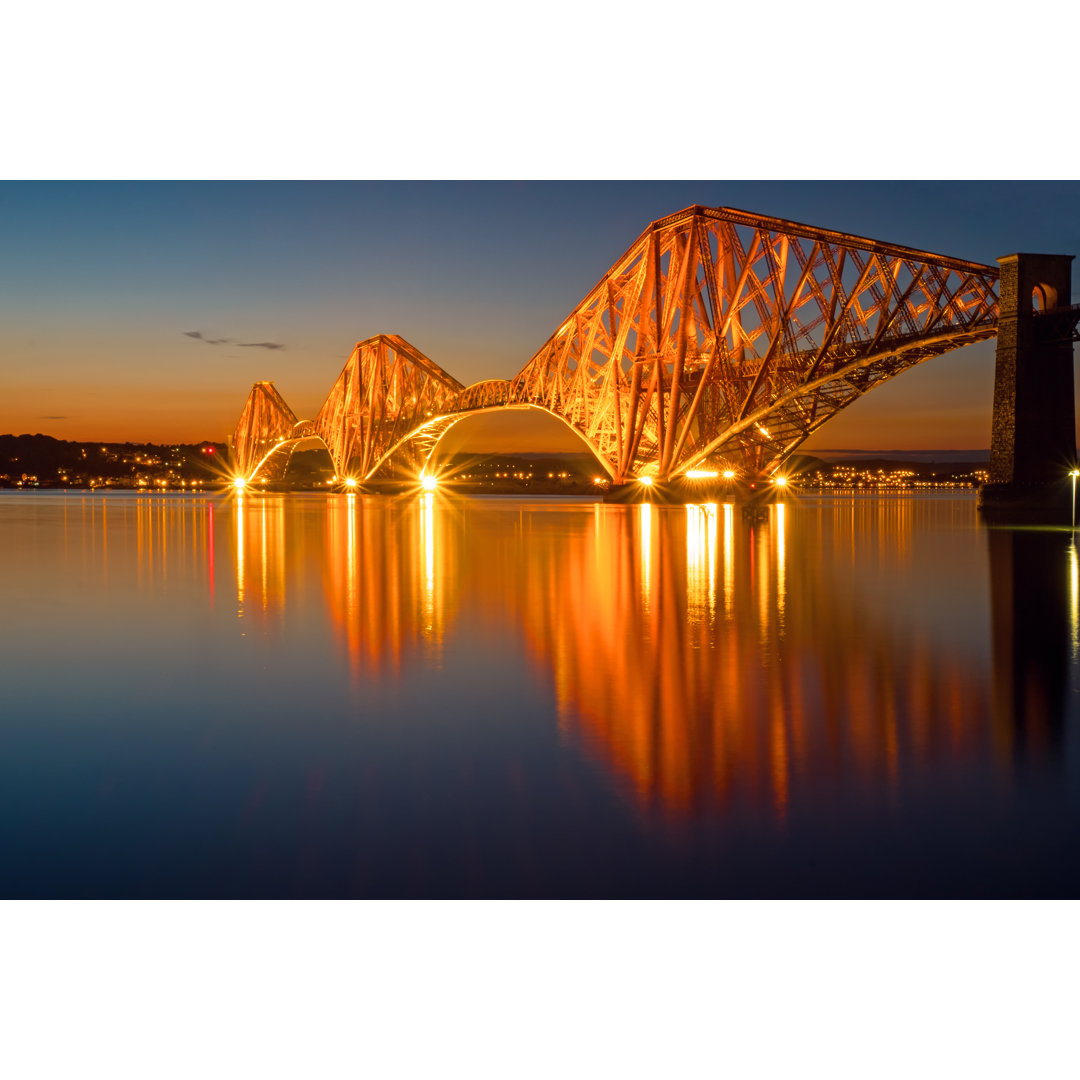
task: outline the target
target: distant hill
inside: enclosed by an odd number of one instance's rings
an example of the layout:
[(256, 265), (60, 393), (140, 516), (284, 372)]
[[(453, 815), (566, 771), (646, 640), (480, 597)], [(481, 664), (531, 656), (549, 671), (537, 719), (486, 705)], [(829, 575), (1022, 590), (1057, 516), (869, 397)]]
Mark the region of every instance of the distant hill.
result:
[(141, 486), (196, 479), (202, 482), (214, 474), (214, 464), (225, 457), (226, 447), (221, 443), (177, 444), (152, 444), (77, 442), (61, 440), (42, 434), (0, 435), (0, 488), (27, 485), (38, 487)]

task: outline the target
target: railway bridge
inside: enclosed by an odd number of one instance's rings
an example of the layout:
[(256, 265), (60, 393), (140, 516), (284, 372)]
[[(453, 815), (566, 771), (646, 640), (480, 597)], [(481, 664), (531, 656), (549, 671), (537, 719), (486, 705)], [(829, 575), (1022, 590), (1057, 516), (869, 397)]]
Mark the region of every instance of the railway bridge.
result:
[[(443, 435), (463, 418), (492, 410), (541, 409), (571, 428), (590, 449), (616, 489), (635, 482), (661, 484), (687, 476), (724, 475), (767, 484), (806, 437), (868, 391), (912, 366), (1007, 330), (1013, 359), (1003, 366), (1000, 344), (995, 399), (993, 480), (1007, 486), (1025, 482), (1025, 457), (1014, 446), (1015, 425), (1032, 427), (1040, 461), (1055, 447), (1075, 461), (1072, 410), (1072, 345), (1080, 312), (1069, 304), (1069, 256), (1011, 256), (991, 266), (728, 208), (690, 207), (650, 224), (513, 378), (464, 385), (400, 336), (382, 333), (357, 344), (314, 419), (298, 419), (269, 381), (254, 384), (232, 439), (233, 463), (243, 479), (280, 479), (293, 448), (304, 438), (324, 441), (339, 476), (364, 481), (424, 474)], [(1039, 363), (1017, 362), (1016, 344), (1043, 357)], [(1052, 398), (1052, 424), (1039, 411)]]

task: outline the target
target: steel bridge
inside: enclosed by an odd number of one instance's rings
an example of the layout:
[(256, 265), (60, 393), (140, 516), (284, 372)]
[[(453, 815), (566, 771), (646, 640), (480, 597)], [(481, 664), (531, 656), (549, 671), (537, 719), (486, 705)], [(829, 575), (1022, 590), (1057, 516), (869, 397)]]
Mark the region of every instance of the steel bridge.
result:
[(338, 475), (363, 480), (422, 474), (443, 434), (463, 418), (494, 409), (538, 409), (556, 417), (581, 437), (616, 486), (641, 477), (662, 483), (696, 471), (766, 479), (815, 430), (872, 388), (923, 361), (998, 334), (998, 268), (728, 208), (693, 207), (651, 223), (513, 378), (465, 386), (399, 336), (379, 334), (356, 345), (314, 420), (299, 420), (269, 381), (254, 384), (231, 442), (235, 466), (243, 478), (279, 479), (297, 443), (317, 435), (327, 445)]

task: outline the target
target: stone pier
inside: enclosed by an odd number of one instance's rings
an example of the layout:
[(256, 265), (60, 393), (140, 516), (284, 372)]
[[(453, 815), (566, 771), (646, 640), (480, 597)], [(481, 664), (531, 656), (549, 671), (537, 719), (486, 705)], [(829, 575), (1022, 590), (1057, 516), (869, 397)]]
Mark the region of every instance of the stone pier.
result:
[(1000, 258), (1000, 297), (989, 483), (981, 489), (979, 504), (984, 517), (992, 523), (1068, 524), (1071, 511), (1072, 481), (1069, 473), (1076, 465), (1073, 352), (1077, 313), (1071, 306), (1071, 255), (1014, 254)]

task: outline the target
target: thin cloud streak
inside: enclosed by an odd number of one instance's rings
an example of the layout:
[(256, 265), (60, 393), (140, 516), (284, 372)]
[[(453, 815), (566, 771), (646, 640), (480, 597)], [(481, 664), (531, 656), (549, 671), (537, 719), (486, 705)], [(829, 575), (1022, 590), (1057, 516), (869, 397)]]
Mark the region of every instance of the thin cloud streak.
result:
[(183, 331), (183, 335), (210, 345), (235, 344), (241, 347), (249, 347), (262, 348), (270, 350), (283, 350), (286, 346), (280, 343), (270, 342), (260, 342), (250, 343), (238, 342), (233, 339), (225, 337), (216, 339), (206, 338), (201, 331)]
[(231, 343), (233, 339), (227, 338), (211, 339), (205, 338), (201, 331), (185, 331), (184, 335), (203, 342), (209, 345), (214, 345)]

